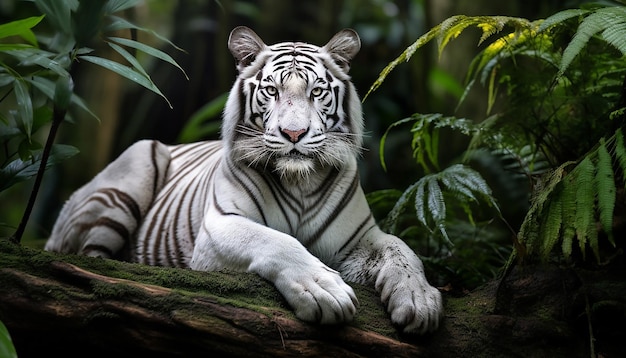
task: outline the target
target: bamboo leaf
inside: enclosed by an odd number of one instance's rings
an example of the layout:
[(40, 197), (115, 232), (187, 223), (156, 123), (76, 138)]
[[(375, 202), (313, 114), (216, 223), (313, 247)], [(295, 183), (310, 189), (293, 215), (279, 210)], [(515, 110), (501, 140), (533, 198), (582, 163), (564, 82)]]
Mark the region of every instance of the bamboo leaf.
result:
[[(55, 87), (55, 83), (45, 78), (38, 76), (33, 76), (33, 77), (25, 79), (35, 87), (49, 99), (52, 100), (54, 99)], [(100, 120), (88, 107), (82, 98), (75, 94), (71, 94), (71, 103), (75, 104), (96, 119)]]
[(28, 87), (23, 78), (17, 78), (14, 84), (14, 88), (16, 100), (18, 108), (19, 119), (22, 126), (22, 129), (29, 140), (30, 140), (32, 134), (33, 116), (33, 112), (32, 101), (30, 95), (28, 91)]
[(142, 0), (108, 0), (105, 6), (105, 13), (111, 14), (125, 10), (136, 6), (141, 3)]
[(108, 16), (112, 21), (109, 25), (105, 27), (104, 31), (114, 31), (126, 29), (132, 29), (148, 33), (178, 50), (182, 52), (187, 53), (183, 49), (177, 46), (165, 37), (160, 35), (154, 31), (144, 28), (138, 26), (122, 18), (115, 16)]
[(147, 78), (140, 73), (127, 66), (121, 64), (110, 60), (94, 56), (81, 56), (78, 58), (90, 62), (108, 69), (144, 87), (161, 96), (167, 103), (171, 109), (172, 105), (155, 84), (148, 78)]
[(148, 73), (144, 69), (137, 59), (124, 48), (114, 43), (108, 42), (109, 46), (122, 56), (125, 60), (129, 62), (135, 70), (145, 77), (152, 83), (154, 83)]
[(611, 157), (607, 150), (605, 141), (602, 137), (597, 153), (598, 158), (597, 163), (597, 169), (595, 179), (595, 183), (597, 190), (597, 202), (599, 214), (599, 220), (612, 245), (615, 246), (612, 227), (613, 221), (613, 215), (616, 197), (616, 190)]
[(179, 69), (184, 75), (187, 80), (189, 79), (186, 73), (173, 58), (166, 53), (150, 46), (144, 44), (140, 42), (128, 39), (116, 37), (109, 37), (109, 39), (119, 44), (133, 48), (143, 52), (149, 55), (160, 59), (164, 61), (169, 63)]
[(35, 36), (31, 29), (39, 23), (44, 17), (43, 15), (36, 17), (30, 17), (25, 19), (19, 20), (14, 21), (0, 25), (0, 39), (12, 36), (19, 36), (32, 45), (37, 47), (37, 41)]
[(35, 4), (40, 11), (46, 15), (46, 19), (59, 31), (66, 35), (72, 34), (71, 23), (72, 25), (71, 16), (71, 10), (75, 11), (78, 7), (78, 0), (58, 1), (60, 0), (35, 0)]
[[(14, 160), (4, 167), (0, 169), (0, 192), (12, 186), (17, 183), (27, 180), (35, 176), (38, 172), (41, 161), (41, 152), (40, 152), (33, 155), (33, 159), (25, 161), (19, 158)], [(50, 156), (46, 165), (46, 169), (63, 161), (73, 156), (78, 153), (77, 149), (68, 145), (54, 144), (52, 148)]]

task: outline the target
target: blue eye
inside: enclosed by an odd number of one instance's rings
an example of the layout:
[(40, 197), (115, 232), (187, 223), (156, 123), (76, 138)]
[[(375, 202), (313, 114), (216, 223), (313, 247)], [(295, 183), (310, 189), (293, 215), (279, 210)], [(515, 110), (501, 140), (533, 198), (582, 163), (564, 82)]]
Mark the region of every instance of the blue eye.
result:
[(312, 89), (311, 94), (311, 95), (315, 97), (321, 95), (323, 90), (321, 87), (316, 87)]
[(274, 96), (276, 95), (278, 91), (276, 87), (272, 86), (267, 86), (266, 85), (265, 90), (269, 96)]

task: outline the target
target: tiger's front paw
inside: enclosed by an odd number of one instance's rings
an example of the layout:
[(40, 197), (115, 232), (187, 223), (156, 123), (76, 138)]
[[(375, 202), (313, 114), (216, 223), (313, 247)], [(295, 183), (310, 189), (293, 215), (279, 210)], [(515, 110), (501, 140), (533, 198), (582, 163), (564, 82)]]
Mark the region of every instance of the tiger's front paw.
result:
[(336, 271), (322, 265), (321, 267), (301, 269), (288, 269), (279, 274), (274, 283), (293, 309), (297, 317), (304, 321), (325, 324), (333, 324), (351, 321), (355, 315), (358, 305), (358, 301), (351, 287), (344, 282)]
[(387, 310), (391, 317), (392, 323), (402, 328), (403, 332), (410, 333), (422, 334), (433, 331), (437, 329), (443, 312), (443, 306), (441, 294), (438, 289), (430, 285), (422, 274), (416, 273), (410, 275), (405, 274), (401, 277), (379, 277), (376, 283), (376, 288), (381, 294), (381, 300), (387, 306)]

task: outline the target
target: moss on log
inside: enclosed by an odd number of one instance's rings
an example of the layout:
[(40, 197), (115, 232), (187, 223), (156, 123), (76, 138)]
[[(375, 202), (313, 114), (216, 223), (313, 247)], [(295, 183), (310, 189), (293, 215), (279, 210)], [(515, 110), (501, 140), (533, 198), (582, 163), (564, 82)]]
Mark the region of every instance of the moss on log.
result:
[[(374, 289), (352, 284), (361, 304), (355, 321), (347, 325), (325, 326), (307, 324), (295, 318), (282, 297), (271, 284), (252, 274), (229, 272), (199, 272), (190, 270), (158, 267), (70, 255), (60, 255), (22, 247), (0, 239), (0, 318), (10, 330), (20, 358), (58, 355), (99, 357), (174, 356), (191, 356), (213, 354), (217, 356), (256, 356), (413, 357), (418, 356), (465, 357), (532, 356), (569, 357), (590, 356), (589, 331), (582, 325), (575, 305), (566, 304), (581, 287), (577, 277), (560, 270), (522, 270), (511, 275), (502, 285), (492, 282), (469, 294), (458, 297), (444, 293), (446, 313), (441, 329), (433, 334), (421, 337), (400, 335), (391, 324)], [(611, 352), (612, 346), (606, 345), (603, 352)]]

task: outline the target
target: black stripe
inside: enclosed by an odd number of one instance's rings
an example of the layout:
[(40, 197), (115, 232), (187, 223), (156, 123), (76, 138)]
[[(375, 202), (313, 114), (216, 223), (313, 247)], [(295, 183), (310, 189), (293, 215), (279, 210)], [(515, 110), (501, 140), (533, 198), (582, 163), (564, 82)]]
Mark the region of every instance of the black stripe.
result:
[[(373, 219), (371, 212), (359, 226), (358, 226), (350, 237), (335, 254), (338, 255), (354, 240), (363, 238), (366, 233), (377, 225), (373, 222), (362, 235), (358, 235), (365, 225)], [(341, 262), (346, 257), (350, 255), (356, 247), (355, 244), (350, 251), (344, 255), (340, 260)]]
[(350, 186), (346, 191), (340, 201), (335, 206), (331, 214), (327, 216), (326, 220), (312, 236), (311, 234), (311, 241), (306, 243), (305, 247), (310, 247), (316, 243), (322, 236), (324, 232), (328, 229), (331, 223), (338, 218), (340, 212), (345, 209), (345, 207), (354, 195), (359, 185), (358, 175), (355, 175)]

